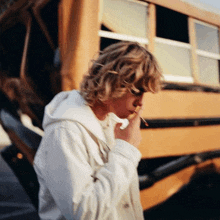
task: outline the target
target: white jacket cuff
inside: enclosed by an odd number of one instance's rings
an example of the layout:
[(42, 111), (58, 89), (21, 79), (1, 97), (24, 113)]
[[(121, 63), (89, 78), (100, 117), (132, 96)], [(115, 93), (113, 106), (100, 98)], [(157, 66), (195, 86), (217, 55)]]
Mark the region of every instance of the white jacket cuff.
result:
[(141, 154), (139, 150), (135, 147), (129, 143), (121, 139), (116, 139), (115, 142), (115, 146), (113, 150), (114, 153), (116, 153), (120, 154), (128, 159), (132, 161), (135, 166), (136, 167), (137, 167), (139, 162), (141, 159)]

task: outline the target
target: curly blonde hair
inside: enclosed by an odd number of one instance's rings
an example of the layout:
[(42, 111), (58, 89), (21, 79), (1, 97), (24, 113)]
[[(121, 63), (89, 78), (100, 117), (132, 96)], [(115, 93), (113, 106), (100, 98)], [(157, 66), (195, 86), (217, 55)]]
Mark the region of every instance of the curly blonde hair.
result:
[(88, 72), (84, 77), (81, 84), (80, 89), (81, 94), (90, 106), (93, 106), (95, 102), (99, 101), (103, 102), (107, 100), (121, 97), (129, 90), (134, 93), (145, 92), (149, 91), (153, 93), (158, 92), (161, 88), (161, 84), (162, 74), (158, 64), (154, 56), (145, 48), (139, 44), (135, 42), (118, 42), (120, 43), (113, 44), (104, 49), (96, 60), (93, 60)]

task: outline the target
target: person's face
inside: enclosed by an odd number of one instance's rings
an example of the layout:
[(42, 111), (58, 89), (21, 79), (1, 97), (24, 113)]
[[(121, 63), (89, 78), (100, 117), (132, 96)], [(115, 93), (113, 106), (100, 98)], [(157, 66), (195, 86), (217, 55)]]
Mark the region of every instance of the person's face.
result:
[(120, 98), (110, 100), (110, 111), (114, 113), (120, 118), (127, 118), (132, 114), (134, 113), (137, 107), (141, 107), (143, 104), (143, 100), (144, 94), (145, 93), (141, 92), (138, 94), (134, 94), (129, 91), (126, 94)]

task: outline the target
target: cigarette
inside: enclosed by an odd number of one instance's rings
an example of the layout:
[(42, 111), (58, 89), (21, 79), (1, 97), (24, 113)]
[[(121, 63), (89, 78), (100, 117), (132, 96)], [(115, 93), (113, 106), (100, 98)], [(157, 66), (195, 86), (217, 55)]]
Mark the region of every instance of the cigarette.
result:
[[(149, 126), (149, 125), (146, 121), (145, 119), (140, 116), (139, 116), (143, 122), (144, 122), (145, 126)], [(137, 114), (136, 110), (135, 113)]]
[(144, 123), (146, 125), (144, 126), (149, 126), (149, 125), (146, 121), (145, 119), (140, 116), (140, 117)]

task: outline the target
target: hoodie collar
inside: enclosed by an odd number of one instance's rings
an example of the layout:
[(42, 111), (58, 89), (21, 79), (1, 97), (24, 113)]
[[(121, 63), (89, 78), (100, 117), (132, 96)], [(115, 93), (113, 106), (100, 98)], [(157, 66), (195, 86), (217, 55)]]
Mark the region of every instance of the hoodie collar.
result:
[(86, 104), (86, 102), (77, 90), (74, 90), (70, 91), (66, 91), (62, 92), (55, 96), (53, 100), (47, 105), (45, 109), (45, 113), (43, 122), (43, 126), (44, 130), (49, 124), (62, 120), (67, 120), (74, 121), (79, 123), (92, 133), (94, 136), (103, 141), (106, 143), (106, 139), (103, 131), (98, 119), (97, 118), (90, 107)]

